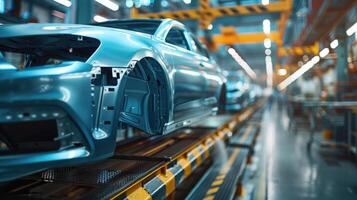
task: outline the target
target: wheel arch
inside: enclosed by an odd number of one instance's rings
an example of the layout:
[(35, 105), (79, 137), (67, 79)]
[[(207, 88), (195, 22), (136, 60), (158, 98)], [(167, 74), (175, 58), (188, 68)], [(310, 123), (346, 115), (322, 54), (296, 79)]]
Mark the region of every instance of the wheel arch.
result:
[[(163, 128), (165, 124), (171, 122), (173, 117), (173, 85), (169, 75), (169, 69), (167, 65), (163, 59), (152, 51), (148, 50), (143, 50), (136, 53), (133, 57), (131, 61), (128, 65), (129, 69), (128, 77), (131, 72), (136, 73), (134, 69), (140, 66), (140, 69), (144, 74), (153, 76), (157, 84), (155, 87), (150, 86), (150, 82), (152, 85), (152, 81), (147, 83), (151, 94), (151, 89), (155, 88), (158, 94), (154, 93), (159, 100), (160, 110), (160, 117), (164, 121)], [(124, 81), (122, 88), (125, 94), (126, 81)], [(148, 115), (147, 121), (150, 121), (152, 117)], [(142, 109), (146, 109), (151, 110), (143, 105)], [(147, 125), (150, 122), (146, 122)], [(124, 108), (123, 106), (119, 108)]]

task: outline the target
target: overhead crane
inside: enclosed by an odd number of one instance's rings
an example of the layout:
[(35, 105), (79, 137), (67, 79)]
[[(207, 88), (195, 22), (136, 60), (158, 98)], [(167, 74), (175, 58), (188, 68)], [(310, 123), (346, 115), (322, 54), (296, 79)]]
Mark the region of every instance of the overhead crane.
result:
[[(7, 199), (127, 199), (180, 199), (184, 196), (190, 199), (198, 199), (195, 197), (227, 197), (223, 199), (231, 199), (242, 194), (242, 179), (246, 165), (250, 164), (253, 149), (259, 130), (259, 123), (248, 121), (257, 114), (261, 117), (260, 109), (266, 100), (261, 99), (237, 114), (216, 116), (205, 120), (212, 121), (208, 124), (199, 124), (162, 137), (150, 138), (136, 138), (118, 145), (114, 156), (106, 160), (96, 163), (74, 167), (51, 169), (2, 185), (0, 192), (1, 197)], [(228, 163), (221, 165), (216, 163), (212, 165), (212, 158), (214, 147), (218, 142), (225, 142), (228, 147)], [(195, 189), (189, 191), (185, 194), (179, 193), (181, 188), (190, 183), (186, 181), (193, 180), (199, 181), (200, 177), (196, 173), (209, 168), (211, 169), (207, 175), (208, 179), (195, 185)]]

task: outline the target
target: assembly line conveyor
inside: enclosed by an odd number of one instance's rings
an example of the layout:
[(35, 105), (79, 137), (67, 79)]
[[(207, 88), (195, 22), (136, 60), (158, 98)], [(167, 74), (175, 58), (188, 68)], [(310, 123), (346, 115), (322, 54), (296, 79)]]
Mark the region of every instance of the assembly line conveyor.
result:
[[(214, 116), (195, 126), (183, 129), (163, 137), (137, 139), (117, 147), (115, 155), (109, 159), (96, 163), (73, 167), (51, 169), (1, 185), (0, 194), (2, 199), (126, 199), (180, 199), (184, 198), (191, 199), (230, 199), (239, 194), (241, 190), (240, 182), (245, 166), (249, 162), (249, 158), (253, 152), (253, 145), (259, 129), (259, 125), (254, 123), (246, 123), (263, 104), (263, 99), (235, 115), (224, 115)], [(215, 147), (220, 142), (225, 142), (227, 146), (226, 150), (228, 159), (224, 164), (218, 164), (212, 161)], [(192, 185), (191, 191), (182, 192), (185, 185)], [(198, 177), (199, 170), (203, 172)]]

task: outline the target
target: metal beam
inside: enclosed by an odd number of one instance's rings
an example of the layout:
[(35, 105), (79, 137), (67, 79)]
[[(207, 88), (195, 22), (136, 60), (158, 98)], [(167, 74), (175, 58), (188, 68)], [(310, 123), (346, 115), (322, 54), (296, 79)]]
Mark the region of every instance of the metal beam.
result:
[(254, 5), (243, 5), (224, 7), (211, 7), (208, 0), (200, 0), (198, 9), (194, 9), (175, 11), (162, 12), (154, 13), (140, 13), (137, 8), (132, 8), (131, 13), (132, 18), (170, 18), (180, 20), (186, 20), (193, 19), (200, 20), (200, 27), (206, 29), (208, 23), (209, 25), (213, 19), (220, 17), (230, 16), (245, 15), (253, 15), (270, 13), (283, 12), (291, 10), (292, 5), (290, 0), (282, 0), (265, 5), (258, 4)]
[(292, 56), (302, 56), (307, 54), (310, 55), (317, 55), (319, 52), (319, 46), (317, 42), (314, 45), (306, 46), (285, 47), (279, 47), (277, 52), (279, 57)]

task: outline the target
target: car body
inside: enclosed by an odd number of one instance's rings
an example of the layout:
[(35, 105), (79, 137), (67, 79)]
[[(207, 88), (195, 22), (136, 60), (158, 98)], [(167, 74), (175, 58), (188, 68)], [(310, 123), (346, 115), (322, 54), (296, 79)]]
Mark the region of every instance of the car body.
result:
[(263, 96), (263, 90), (261, 86), (260, 85), (253, 83), (255, 84), (251, 84), (251, 86), (249, 90), (249, 104), (253, 104), (254, 103)]
[(6, 25), (0, 27), (0, 50), (7, 61), (0, 64), (0, 181), (6, 181), (52, 167), (69, 166), (100, 160), (113, 155), (117, 129), (130, 125), (152, 135), (166, 134), (191, 123), (205, 116), (216, 113), (225, 85), (225, 79), (216, 63), (209, 56), (206, 50), (182, 24), (174, 20), (166, 19), (164, 20), (126, 20), (112, 21), (91, 25), (41, 24)]
[(225, 110), (230, 111), (239, 111), (246, 107), (249, 103), (250, 90), (250, 86), (251, 84), (248, 77), (241, 71), (225, 71), (224, 74), (225, 74), (227, 79), (226, 86), (227, 90), (226, 95), (226, 103)]

